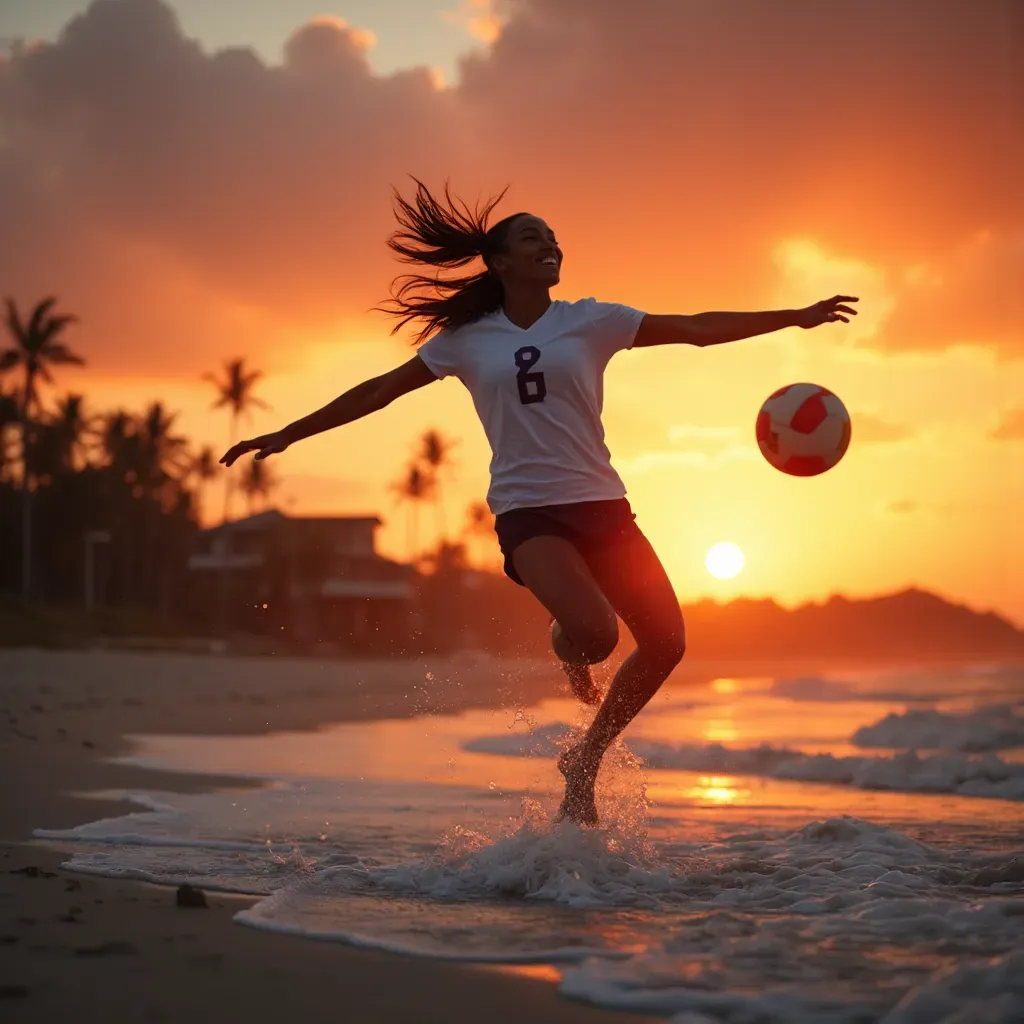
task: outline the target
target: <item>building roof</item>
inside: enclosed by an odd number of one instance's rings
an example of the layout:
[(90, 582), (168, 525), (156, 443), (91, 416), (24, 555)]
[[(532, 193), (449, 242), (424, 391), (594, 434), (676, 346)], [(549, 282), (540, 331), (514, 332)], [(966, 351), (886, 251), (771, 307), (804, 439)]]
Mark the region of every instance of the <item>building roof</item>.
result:
[(379, 517), (371, 515), (367, 516), (291, 516), (275, 508), (249, 516), (217, 524), (200, 531), (206, 535), (224, 530), (257, 531), (284, 521), (299, 523), (372, 523), (379, 526), (382, 522)]

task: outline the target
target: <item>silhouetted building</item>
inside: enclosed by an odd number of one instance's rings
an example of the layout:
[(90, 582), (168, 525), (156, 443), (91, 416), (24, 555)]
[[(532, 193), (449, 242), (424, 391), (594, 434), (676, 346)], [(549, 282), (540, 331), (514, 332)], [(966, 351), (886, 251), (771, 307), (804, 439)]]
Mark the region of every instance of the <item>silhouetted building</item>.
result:
[(383, 558), (375, 550), (375, 532), (381, 521), (375, 517), (298, 517), (272, 510), (217, 526), (199, 533), (199, 549), (189, 559), (196, 613), (215, 623), (220, 634), (242, 633), (280, 639), (283, 648), (293, 644), (305, 649), (321, 644), (326, 651), (379, 652), (391, 650), (413, 629), (415, 617), (415, 589), (411, 567)]

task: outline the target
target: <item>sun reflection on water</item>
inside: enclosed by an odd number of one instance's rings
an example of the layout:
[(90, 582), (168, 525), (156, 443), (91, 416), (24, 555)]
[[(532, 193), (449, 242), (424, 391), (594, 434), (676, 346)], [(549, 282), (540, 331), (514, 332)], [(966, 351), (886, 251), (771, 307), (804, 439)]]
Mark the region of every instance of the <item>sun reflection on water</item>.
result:
[(704, 728), (704, 736), (707, 741), (720, 743), (736, 741), (738, 734), (735, 722), (730, 718), (715, 718), (708, 721)]
[(719, 804), (731, 804), (737, 801), (740, 796), (749, 790), (741, 791), (737, 784), (736, 778), (729, 776), (709, 776), (704, 775), (698, 776), (697, 784), (683, 791), (687, 797)]

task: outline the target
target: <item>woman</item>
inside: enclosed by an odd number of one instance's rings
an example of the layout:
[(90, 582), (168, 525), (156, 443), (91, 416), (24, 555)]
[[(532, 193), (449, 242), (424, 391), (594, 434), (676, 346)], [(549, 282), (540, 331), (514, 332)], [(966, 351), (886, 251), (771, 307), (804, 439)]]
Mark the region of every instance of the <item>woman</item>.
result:
[[(255, 450), (257, 460), (282, 452), (294, 442), (364, 417), (405, 394), (454, 374), (469, 390), (493, 452), (488, 499), (509, 578), (529, 588), (552, 616), (552, 644), (579, 699), (601, 706), (582, 741), (558, 760), (566, 788), (560, 815), (580, 824), (597, 823), (594, 789), (598, 767), (608, 746), (653, 696), (685, 653), (684, 625), (678, 601), (658, 557), (634, 521), (621, 479), (611, 465), (601, 422), (603, 372), (610, 358), (619, 350), (665, 344), (716, 345), (795, 326), (806, 328), (849, 319), (855, 297), (837, 296), (796, 311), (651, 315), (626, 306), (586, 299), (575, 302), (552, 301), (549, 290), (559, 283), (563, 255), (552, 229), (537, 216), (520, 212), (487, 227), (488, 217), (501, 196), (475, 211), (445, 193), (440, 201), (419, 180), (412, 203), (395, 194), (399, 228), (388, 243), (404, 262), (455, 271), (481, 259), (484, 269), (461, 276), (405, 275), (384, 310), (399, 318), (393, 333), (409, 322), (419, 325), (417, 355), (388, 373), (359, 384), (323, 408), (277, 432), (237, 443), (220, 461), (229, 466), (244, 453)], [(631, 631), (637, 647), (619, 669), (602, 703), (588, 667), (607, 658), (618, 643), (617, 614)]]

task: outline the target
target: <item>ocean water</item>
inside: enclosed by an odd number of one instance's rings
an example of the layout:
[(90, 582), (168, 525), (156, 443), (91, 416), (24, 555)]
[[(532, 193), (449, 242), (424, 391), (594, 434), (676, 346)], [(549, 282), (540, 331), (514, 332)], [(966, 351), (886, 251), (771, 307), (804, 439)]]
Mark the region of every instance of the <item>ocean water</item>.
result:
[(811, 678), (722, 678), (660, 693), (607, 757), (598, 785), (599, 829), (552, 823), (560, 794), (554, 757), (587, 722), (582, 709), (566, 699), (523, 708), (330, 726), (316, 732), (247, 737), (135, 736), (133, 764), (265, 779), (265, 786), (200, 794), (134, 793), (135, 812), (64, 831), (41, 829), (36, 834), (67, 849), (72, 870), (253, 894), (262, 898), (238, 915), (239, 924), (422, 956), (504, 964), (545, 964), (565, 996), (687, 1023), (880, 1022), (887, 1024), (1008, 1024), (1024, 1020), (1024, 665), (830, 675)]

